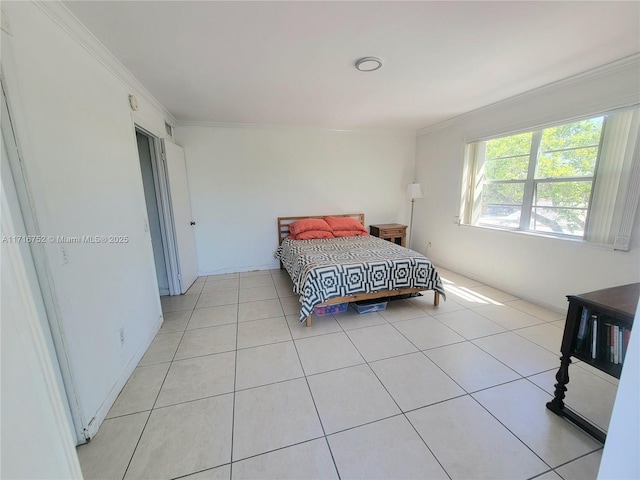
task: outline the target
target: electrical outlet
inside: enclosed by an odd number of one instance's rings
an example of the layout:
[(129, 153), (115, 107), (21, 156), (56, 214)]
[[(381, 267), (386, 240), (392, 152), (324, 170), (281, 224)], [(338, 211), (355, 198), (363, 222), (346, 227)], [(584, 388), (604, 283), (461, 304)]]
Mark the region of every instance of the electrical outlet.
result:
[(124, 329), (123, 327), (120, 327), (119, 332), (120, 340), (120, 344), (123, 345), (124, 345), (125, 342)]
[(60, 248), (60, 253), (62, 261), (63, 266), (64, 265), (69, 263), (69, 259), (67, 250), (65, 245), (61, 244), (59, 248)]
[(11, 35), (11, 30), (9, 20), (7, 16), (6, 12), (3, 8), (1, 11), (0, 9), (0, 28), (8, 34)]

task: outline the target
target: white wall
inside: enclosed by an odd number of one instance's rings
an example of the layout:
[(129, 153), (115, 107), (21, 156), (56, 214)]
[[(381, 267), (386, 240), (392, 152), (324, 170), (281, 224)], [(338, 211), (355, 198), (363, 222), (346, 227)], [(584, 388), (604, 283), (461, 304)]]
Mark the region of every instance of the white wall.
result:
[[(2, 62), (12, 114), (40, 232), (44, 235), (121, 235), (129, 237), (129, 242), (122, 244), (66, 244), (68, 263), (63, 263), (59, 244), (48, 242), (44, 247), (45, 263), (50, 276), (53, 298), (66, 348), (65, 353), (78, 402), (79, 414), (90, 435), (94, 434), (115, 398), (160, 326), (161, 312), (149, 234), (143, 230), (146, 213), (132, 117), (127, 95), (133, 91), (89, 50), (80, 45), (73, 32), (51, 18), (51, 8), (65, 13), (61, 4), (36, 5), (30, 2), (3, 2), (3, 26), (8, 19), (10, 34), (2, 33)], [(163, 131), (165, 119), (143, 100), (137, 117), (151, 130)], [(125, 344), (120, 343), (120, 328), (124, 331)]]
[[(637, 325), (632, 331), (619, 384), (599, 470), (598, 479), (607, 480), (634, 479), (640, 478), (640, 457), (637, 452), (640, 445), (640, 412), (638, 408), (640, 400), (640, 329)], [(635, 314), (634, 324), (640, 322), (640, 303)]]
[(566, 295), (640, 281), (640, 219), (637, 219), (632, 237), (632, 247), (630, 252), (614, 252), (578, 242), (457, 225), (459, 211), (465, 139), (512, 131), (528, 126), (545, 124), (553, 120), (594, 113), (640, 101), (640, 69), (637, 56), (633, 61), (620, 63), (613, 68), (599, 70), (594, 74), (572, 79), (475, 111), (431, 129), (418, 136), (416, 158), (417, 178), (426, 193), (426, 198), (416, 201), (414, 220), (414, 248), (425, 253), (437, 264), (559, 311), (566, 311)]
[[(74, 445), (73, 438), (63, 399), (62, 383), (52, 365), (55, 358), (44, 307), (29, 246), (24, 243), (11, 243), (2, 241), (1, 247), (1, 275), (2, 291), (0, 335), (2, 357), (0, 362), (2, 385), (1, 393), (0, 466), (0, 477), (9, 479), (26, 478), (70, 479), (82, 477)], [(0, 176), (2, 185), (1, 206), (1, 231), (3, 238), (17, 235), (26, 236), (26, 232), (9, 163), (9, 151), (15, 152), (9, 121), (3, 107), (1, 149), (2, 172)]]
[[(38, 312), (27, 277), (27, 267), (21, 258), (20, 245), (2, 242), (2, 254), (2, 362), (1, 457), (0, 473), (3, 479), (32, 478), (62, 479), (83, 478), (66, 421), (62, 396), (57, 386), (46, 348), (46, 341), (39, 323)], [(6, 217), (3, 210), (3, 235), (15, 234), (4, 229)]]
[(343, 132), (293, 128), (231, 128), (200, 126), (178, 126), (175, 130), (176, 139), (185, 149), (193, 215), (196, 222), (196, 240), (199, 271), (201, 275), (279, 267), (272, 254), (277, 246), (277, 217), (364, 212), (367, 225), (374, 223), (408, 223), (410, 205), (406, 196), (406, 187), (414, 178), (415, 136), (410, 134)]

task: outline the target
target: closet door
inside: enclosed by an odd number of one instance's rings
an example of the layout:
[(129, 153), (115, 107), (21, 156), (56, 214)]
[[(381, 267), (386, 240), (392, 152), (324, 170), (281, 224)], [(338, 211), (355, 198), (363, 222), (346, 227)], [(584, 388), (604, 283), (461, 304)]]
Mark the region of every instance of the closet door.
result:
[(184, 150), (179, 146), (167, 140), (162, 140), (162, 146), (168, 180), (169, 194), (175, 233), (178, 260), (180, 288), (181, 293), (185, 293), (197, 278), (198, 274), (194, 229), (195, 223), (192, 218)]

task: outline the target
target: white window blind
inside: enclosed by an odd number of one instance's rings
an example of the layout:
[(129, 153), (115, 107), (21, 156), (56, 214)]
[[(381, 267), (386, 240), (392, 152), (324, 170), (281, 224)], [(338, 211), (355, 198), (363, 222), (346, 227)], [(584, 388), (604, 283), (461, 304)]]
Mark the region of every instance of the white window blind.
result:
[(636, 109), (614, 114), (607, 118), (600, 157), (596, 173), (597, 182), (595, 182), (586, 240), (594, 243), (611, 244), (617, 248), (628, 250), (633, 219), (638, 200), (637, 189), (638, 178), (635, 178), (636, 189), (633, 188), (633, 177), (634, 156), (638, 155), (637, 143), (640, 124), (640, 111)]

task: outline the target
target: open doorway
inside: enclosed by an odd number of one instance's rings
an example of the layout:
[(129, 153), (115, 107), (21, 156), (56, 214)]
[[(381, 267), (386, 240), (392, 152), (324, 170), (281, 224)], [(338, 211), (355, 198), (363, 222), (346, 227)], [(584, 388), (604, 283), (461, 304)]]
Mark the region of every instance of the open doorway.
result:
[(148, 226), (152, 244), (154, 260), (160, 296), (170, 295), (171, 291), (169, 280), (170, 276), (168, 268), (169, 258), (167, 250), (166, 233), (162, 220), (164, 215), (159, 186), (159, 175), (157, 163), (156, 147), (153, 137), (136, 128), (136, 137), (148, 219)]
[(181, 147), (165, 139), (161, 139), (136, 124), (135, 129), (148, 221), (147, 227), (151, 237), (154, 260), (160, 295), (179, 295), (185, 293), (198, 276), (194, 231), (195, 222), (192, 218), (185, 157)]

